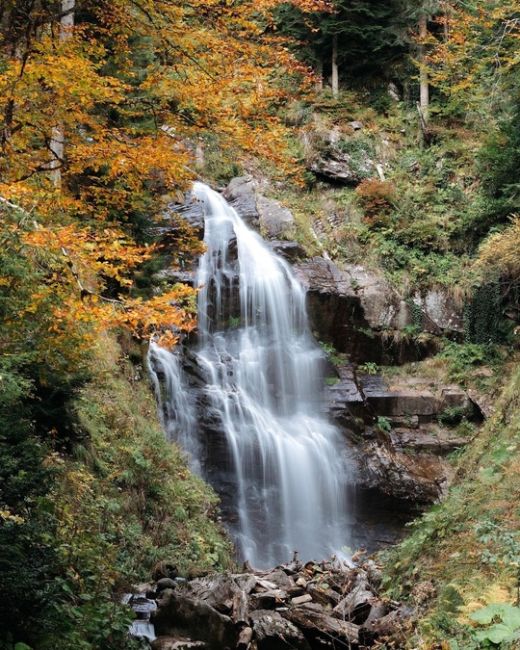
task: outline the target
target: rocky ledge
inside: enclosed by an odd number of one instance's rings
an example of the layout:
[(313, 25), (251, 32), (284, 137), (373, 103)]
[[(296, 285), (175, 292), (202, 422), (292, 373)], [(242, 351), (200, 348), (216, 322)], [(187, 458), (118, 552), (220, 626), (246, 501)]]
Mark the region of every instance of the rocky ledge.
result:
[(381, 572), (372, 559), (354, 568), (336, 559), (319, 563), (309, 562), (303, 565), (295, 559), (290, 563), (268, 571), (254, 571), (246, 567), (243, 573), (220, 574), (180, 582), (176, 579), (162, 578), (152, 585), (143, 586), (150, 611), (157, 636), (151, 644), (153, 650), (204, 648), (208, 650), (308, 650), (344, 647), (354, 649), (381, 647), (381, 643), (392, 642), (400, 647), (409, 627), (412, 611), (404, 605), (379, 596)]
[(453, 477), (453, 468), (446, 456), (469, 442), (469, 437), (460, 435), (453, 426), (464, 419), (476, 423), (480, 423), (485, 415), (468, 393), (456, 385), (446, 384), (424, 377), (403, 377), (387, 381), (380, 375), (361, 374), (353, 364), (344, 364), (334, 369), (334, 384), (327, 386), (327, 406), (329, 414), (345, 432), (346, 437), (353, 443), (354, 456), (358, 459), (359, 469), (358, 481), (360, 485), (378, 490), (390, 496), (422, 504), (434, 502), (443, 497)]
[[(347, 264), (339, 265), (321, 256), (295, 263), (294, 270), (299, 280), (307, 290), (309, 315), (314, 329), (318, 332), (321, 339), (333, 344), (338, 351), (348, 353), (353, 361), (370, 361), (386, 365), (398, 364), (422, 359), (437, 350), (438, 343), (436, 339), (439, 335), (459, 337), (463, 329), (462, 310), (448, 294), (439, 290), (431, 290), (423, 294), (418, 293), (406, 298), (398, 293), (381, 275), (360, 265)], [(420, 336), (414, 335), (414, 331), (421, 332)]]

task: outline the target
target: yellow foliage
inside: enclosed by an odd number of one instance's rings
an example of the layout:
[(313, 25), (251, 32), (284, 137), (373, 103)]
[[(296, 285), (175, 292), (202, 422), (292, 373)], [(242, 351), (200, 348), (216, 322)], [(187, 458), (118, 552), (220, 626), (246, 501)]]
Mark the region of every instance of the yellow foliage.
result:
[(512, 217), (510, 225), (502, 231), (494, 234), (488, 237), (481, 246), (476, 264), (476, 268), (483, 273), (487, 273), (492, 271), (508, 278), (520, 280), (520, 217), (516, 215)]
[[(134, 270), (156, 252), (156, 248), (137, 245), (119, 224), (131, 223), (136, 213), (152, 219), (161, 213), (160, 195), (186, 188), (195, 175), (191, 170), (194, 144), (215, 137), (223, 155), (234, 161), (255, 154), (276, 163), (282, 174), (297, 174), (299, 169), (285, 148), (288, 133), (277, 110), (312, 82), (310, 75), (266, 25), (272, 25), (271, 12), (282, 0), (245, 0), (239, 3), (140, 0), (84, 0), (76, 5), (75, 25), (64, 35), (57, 4), (36, 2), (21, 14), (14, 10), (15, 2), (0, 8), (0, 197), (20, 206), (17, 228), (28, 258), (45, 271), (45, 280), (33, 292), (19, 317), (35, 317), (52, 302), (52, 319), (43, 325), (55, 351), (66, 341), (80, 340), (83, 347), (91, 346), (100, 330), (123, 326), (140, 338), (171, 329), (158, 340), (172, 346), (180, 333), (194, 328), (194, 290), (177, 286), (164, 295), (147, 300), (128, 296)], [(178, 255), (201, 250), (191, 233), (181, 231), (175, 243)], [(292, 0), (302, 10), (330, 9), (325, 0)], [(11, 278), (1, 277), (0, 286), (10, 287)], [(63, 142), (64, 153), (57, 151), (55, 141)], [(114, 282), (120, 292), (114, 299)], [(112, 294), (106, 291), (111, 279)]]
[(472, 613), (491, 603), (512, 603), (514, 600), (512, 589), (514, 589), (514, 582), (512, 582), (511, 589), (507, 589), (503, 584), (495, 583), (491, 584), (482, 594), (478, 600), (473, 600), (462, 606), (459, 609), (461, 615), (458, 617), (458, 621), (462, 624), (470, 625), (472, 623), (469, 617)]

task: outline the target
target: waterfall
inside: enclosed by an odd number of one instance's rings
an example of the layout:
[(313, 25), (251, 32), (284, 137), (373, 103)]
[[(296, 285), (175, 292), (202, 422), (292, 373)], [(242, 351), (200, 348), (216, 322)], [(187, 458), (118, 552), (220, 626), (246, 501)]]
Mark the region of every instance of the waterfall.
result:
[(150, 364), (157, 392), (161, 394), (166, 428), (193, 456), (201, 446), (201, 432), (197, 430), (197, 409), (210, 409), (218, 421), (212, 435), (223, 437), (226, 451), (225, 467), (212, 467), (211, 457), (202, 462), (202, 471), (210, 480), (220, 471), (229, 474), (234, 494), (235, 521), (230, 526), (242, 557), (258, 567), (265, 567), (289, 560), (296, 549), (302, 559), (321, 559), (333, 553), (340, 553), (348, 543), (347, 467), (340, 433), (322, 414), (323, 354), (310, 333), (305, 305), (305, 293), (286, 262), (271, 251), (259, 235), (250, 229), (220, 195), (201, 183), (195, 183), (194, 194), (204, 207), (206, 252), (200, 260), (197, 278), (199, 323), (198, 340), (193, 351), (206, 383), (196, 396), (193, 388), (183, 382), (177, 356), (152, 345), (150, 352)]

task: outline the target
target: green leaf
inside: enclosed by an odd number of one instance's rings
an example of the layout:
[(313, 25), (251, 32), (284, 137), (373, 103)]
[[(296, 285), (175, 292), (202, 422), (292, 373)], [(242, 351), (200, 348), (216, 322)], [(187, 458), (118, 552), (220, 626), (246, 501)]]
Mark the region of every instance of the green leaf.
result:
[(469, 616), (470, 619), (482, 625), (486, 625), (492, 623), (493, 619), (497, 616), (501, 615), (501, 604), (493, 603), (474, 612)]
[(520, 608), (505, 604), (502, 608), (501, 618), (503, 623), (511, 629), (516, 631), (520, 626)]
[(499, 644), (503, 642), (509, 641), (514, 638), (514, 632), (507, 626), (501, 623), (498, 623), (487, 629), (479, 630), (474, 634), (480, 642), (488, 640), (495, 644)]
[(32, 650), (32, 648), (26, 644), (21, 642), (15, 643), (14, 650)]

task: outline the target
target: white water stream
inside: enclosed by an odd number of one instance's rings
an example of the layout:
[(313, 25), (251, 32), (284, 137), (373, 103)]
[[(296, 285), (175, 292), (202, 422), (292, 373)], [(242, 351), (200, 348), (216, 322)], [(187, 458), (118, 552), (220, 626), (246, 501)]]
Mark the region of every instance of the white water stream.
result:
[[(272, 566), (290, 559), (296, 549), (302, 559), (322, 559), (332, 553), (339, 553), (349, 542), (347, 487), (347, 469), (340, 432), (322, 415), (323, 353), (310, 334), (305, 306), (305, 295), (287, 263), (271, 251), (258, 234), (250, 229), (220, 195), (201, 183), (195, 183), (194, 193), (204, 206), (206, 252), (201, 258), (198, 273), (199, 340), (194, 350), (198, 366), (205, 378), (204, 401), (218, 417), (218, 431), (211, 434), (225, 436), (227, 471), (232, 474), (235, 493), (236, 521), (231, 527), (242, 557), (258, 567)], [(196, 400), (183, 377), (180, 358), (152, 344), (150, 351), (150, 367), (157, 392), (163, 404), (164, 424), (168, 433), (186, 449), (195, 465), (199, 462), (201, 444)]]

